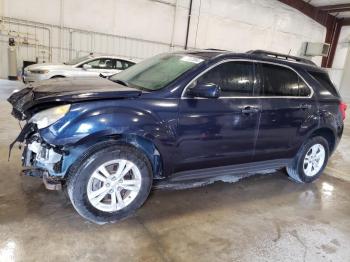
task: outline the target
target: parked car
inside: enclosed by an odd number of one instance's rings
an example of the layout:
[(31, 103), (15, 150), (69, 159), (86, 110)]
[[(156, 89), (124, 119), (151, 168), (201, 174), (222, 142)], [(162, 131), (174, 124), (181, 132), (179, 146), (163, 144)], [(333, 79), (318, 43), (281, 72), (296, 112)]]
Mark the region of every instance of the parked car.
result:
[(306, 59), (260, 51), (238, 54), (222, 51), (193, 51), (157, 55), (107, 79), (97, 78), (52, 81), (24, 89), (12, 95), (8, 100), (13, 106), (13, 116), (27, 123), (15, 142), (26, 143), (23, 155), (24, 174), (41, 177), (48, 189), (66, 189), (74, 207), (81, 216), (96, 223), (114, 222), (128, 216), (145, 202), (153, 184), (163, 186), (179, 183), (192, 183), (196, 181), (226, 175), (239, 175), (267, 170), (285, 168), (289, 176), (298, 183), (310, 183), (320, 176), (341, 138), (343, 131), (346, 107), (325, 71)]
[(96, 77), (101, 74), (105, 76), (109, 76), (117, 73), (135, 64), (135, 62), (117, 57), (111, 56), (95, 56), (91, 53), (90, 55), (82, 57), (77, 58), (69, 61), (62, 64), (58, 63), (50, 63), (34, 64), (29, 66), (24, 69), (23, 80), (25, 83), (54, 78), (75, 77)]

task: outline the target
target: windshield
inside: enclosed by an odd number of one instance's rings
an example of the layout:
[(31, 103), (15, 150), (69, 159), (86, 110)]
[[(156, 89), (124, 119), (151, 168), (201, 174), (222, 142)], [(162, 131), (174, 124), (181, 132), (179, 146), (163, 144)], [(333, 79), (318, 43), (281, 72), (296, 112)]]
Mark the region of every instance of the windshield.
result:
[(84, 61), (93, 57), (90, 55), (86, 55), (88, 56), (79, 57), (68, 61), (63, 64), (70, 65), (75, 65)]
[(111, 81), (122, 82), (129, 86), (137, 88), (144, 89), (149, 91), (158, 90), (164, 87), (168, 84), (187, 71), (203, 61), (203, 59), (185, 54), (171, 54), (162, 54), (152, 57), (141, 62), (131, 67), (126, 70), (112, 76), (110, 78)]

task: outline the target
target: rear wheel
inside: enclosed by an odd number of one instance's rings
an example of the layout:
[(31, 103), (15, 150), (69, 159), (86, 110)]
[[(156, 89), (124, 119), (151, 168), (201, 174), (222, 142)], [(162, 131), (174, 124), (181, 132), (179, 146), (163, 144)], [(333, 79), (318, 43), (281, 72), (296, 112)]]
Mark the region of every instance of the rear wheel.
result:
[(322, 137), (318, 136), (312, 138), (306, 143), (302, 147), (293, 161), (290, 166), (287, 167), (287, 172), (290, 177), (294, 180), (301, 183), (309, 183), (313, 181), (319, 177), (322, 173), (327, 164), (329, 155), (329, 148), (327, 140)]
[(148, 196), (152, 185), (152, 174), (149, 161), (143, 154), (133, 147), (125, 145), (115, 145), (98, 151), (93, 153), (84, 160), (77, 169), (76, 173), (71, 175), (67, 182), (68, 195), (74, 207), (81, 216), (93, 222), (100, 224), (111, 222), (115, 222), (124, 218), (131, 214), (144, 203)]

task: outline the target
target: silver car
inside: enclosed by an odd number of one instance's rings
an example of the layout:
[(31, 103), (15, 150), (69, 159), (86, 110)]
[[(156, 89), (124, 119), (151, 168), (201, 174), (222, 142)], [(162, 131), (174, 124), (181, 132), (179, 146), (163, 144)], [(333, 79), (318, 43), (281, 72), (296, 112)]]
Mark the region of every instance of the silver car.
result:
[(45, 63), (39, 64), (30, 65), (24, 69), (23, 80), (25, 83), (54, 78), (65, 77), (85, 77), (98, 76), (101, 74), (104, 76), (109, 76), (119, 72), (135, 64), (135, 62), (117, 57), (109, 56), (95, 56), (91, 53), (90, 55), (82, 57), (77, 58), (62, 64)]

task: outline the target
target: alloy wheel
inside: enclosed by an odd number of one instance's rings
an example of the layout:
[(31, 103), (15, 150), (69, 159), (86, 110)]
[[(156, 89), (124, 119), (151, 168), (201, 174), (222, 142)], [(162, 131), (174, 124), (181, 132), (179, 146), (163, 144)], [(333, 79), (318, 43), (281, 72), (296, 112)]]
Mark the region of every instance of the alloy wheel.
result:
[(303, 167), (304, 172), (306, 176), (310, 177), (314, 176), (322, 169), (325, 159), (326, 154), (324, 146), (321, 144), (315, 144), (308, 150), (304, 158)]
[(116, 160), (112, 160), (102, 164), (94, 171), (89, 180), (87, 186), (87, 196), (92, 206), (99, 210), (107, 212), (114, 212), (122, 209), (129, 205), (137, 196), (141, 188), (141, 174), (139, 168), (131, 161), (123, 159), (118, 159)]

